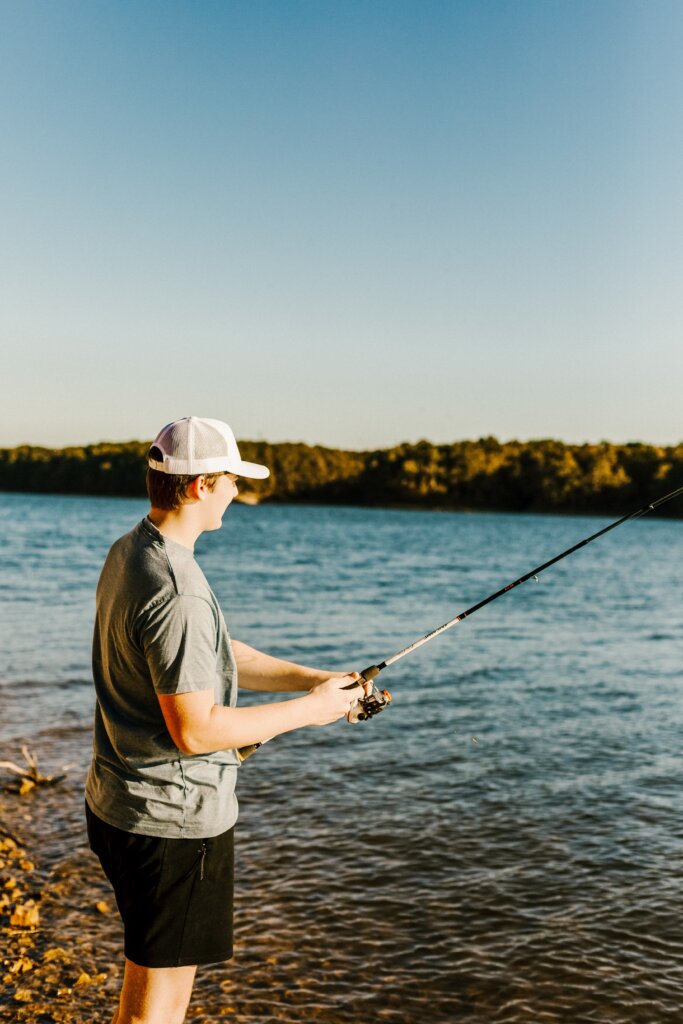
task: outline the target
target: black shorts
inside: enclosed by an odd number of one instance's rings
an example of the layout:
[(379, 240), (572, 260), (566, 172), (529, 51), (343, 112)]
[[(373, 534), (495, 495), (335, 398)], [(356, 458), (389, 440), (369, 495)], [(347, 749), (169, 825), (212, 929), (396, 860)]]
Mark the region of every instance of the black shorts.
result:
[(143, 967), (157, 968), (216, 963), (232, 958), (234, 852), (233, 847), (233, 828), (218, 836), (205, 839), (170, 839), (127, 832), (106, 823), (94, 814), (86, 803), (86, 816), (89, 842), (112, 886), (124, 926), (124, 951), (126, 958)]

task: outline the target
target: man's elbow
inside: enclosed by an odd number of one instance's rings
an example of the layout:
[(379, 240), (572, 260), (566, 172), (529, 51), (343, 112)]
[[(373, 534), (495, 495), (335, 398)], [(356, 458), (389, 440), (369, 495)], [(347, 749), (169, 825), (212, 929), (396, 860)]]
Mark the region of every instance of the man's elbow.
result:
[(174, 739), (175, 744), (182, 754), (193, 756), (209, 752), (206, 747), (206, 743), (202, 741), (202, 736), (195, 731), (183, 730)]
[(213, 691), (202, 691), (176, 695), (159, 695), (159, 702), (165, 725), (172, 742), (180, 753), (191, 756), (208, 752), (211, 748), (207, 738), (212, 731)]
[(181, 754), (191, 756), (207, 752), (201, 729), (195, 724), (174, 721), (166, 725), (172, 742), (176, 748)]

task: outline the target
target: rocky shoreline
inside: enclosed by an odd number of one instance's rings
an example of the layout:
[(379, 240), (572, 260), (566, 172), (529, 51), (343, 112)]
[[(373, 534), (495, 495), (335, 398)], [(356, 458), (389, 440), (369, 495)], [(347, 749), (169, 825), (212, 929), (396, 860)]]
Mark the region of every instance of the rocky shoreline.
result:
[[(54, 785), (26, 787), (0, 779), (0, 1024), (110, 1024), (118, 1002), (123, 968), (123, 929), (110, 886), (88, 845), (83, 808), (84, 766), (79, 767)], [(220, 965), (215, 971), (204, 968), (185, 1020), (207, 1024), (226, 1018), (237, 1024), (254, 1019), (248, 1010), (245, 1016), (235, 1007), (233, 969)], [(252, 1000), (262, 987), (250, 977)], [(245, 973), (253, 974), (254, 964), (249, 964)]]
[[(72, 1024), (76, 1020), (109, 1022), (116, 1006), (120, 969), (117, 964), (104, 962), (97, 954), (95, 935), (102, 928), (103, 918), (116, 913), (106, 892), (104, 881), (97, 878), (94, 861), (84, 850), (79, 862), (50, 868), (41, 862), (39, 838), (35, 829), (35, 817), (27, 810), (28, 802), (25, 796), (9, 794), (0, 803), (0, 929), (2, 933), (2, 981), (0, 987), (0, 1022), (42, 1024)], [(31, 803), (42, 798), (37, 793)]]

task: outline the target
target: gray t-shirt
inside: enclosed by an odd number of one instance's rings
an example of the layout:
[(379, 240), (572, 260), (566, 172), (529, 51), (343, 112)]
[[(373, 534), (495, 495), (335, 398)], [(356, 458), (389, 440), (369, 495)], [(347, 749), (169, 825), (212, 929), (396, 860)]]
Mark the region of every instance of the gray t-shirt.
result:
[(129, 832), (172, 838), (212, 837), (230, 828), (238, 816), (234, 790), (239, 759), (234, 749), (191, 756), (178, 751), (165, 724), (156, 694), (175, 694), (213, 688), (216, 705), (235, 706), (237, 690), (237, 671), (226, 624), (214, 594), (190, 550), (162, 535), (147, 517), (111, 547), (99, 579), (93, 646), (93, 672), (97, 698), (94, 726), (93, 757), (86, 785), (86, 799), (92, 811), (106, 822)]

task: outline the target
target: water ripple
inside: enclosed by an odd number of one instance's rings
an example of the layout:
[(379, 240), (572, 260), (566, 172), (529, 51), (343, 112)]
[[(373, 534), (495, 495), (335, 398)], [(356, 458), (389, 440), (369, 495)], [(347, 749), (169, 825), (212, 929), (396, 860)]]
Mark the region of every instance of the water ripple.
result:
[[(234, 1024), (261, 1022), (488, 1024), (663, 1024), (680, 1021), (683, 998), (683, 773), (680, 674), (683, 634), (677, 600), (683, 559), (680, 523), (653, 520), (630, 525), (544, 576), (542, 586), (521, 588), (385, 674), (395, 699), (391, 710), (369, 724), (289, 733), (264, 749), (240, 770), (235, 962), (200, 971), (190, 1019), (214, 1022), (228, 1006)], [(374, 662), (604, 523), (587, 519), (261, 507), (232, 509), (222, 533), (202, 539), (198, 556), (224, 607), (233, 634), (284, 658), (348, 668)], [(5, 563), (0, 598), (3, 607), (2, 734), (5, 745), (29, 737), (47, 766), (73, 761), (79, 765), (66, 788), (31, 803), (46, 888), (56, 876), (65, 887), (58, 926), (64, 937), (86, 939), (107, 962), (119, 957), (120, 935), (112, 919), (78, 916), (84, 898), (100, 899), (107, 886), (84, 847), (81, 785), (88, 758), (92, 694), (87, 683), (92, 588), (107, 545), (143, 513), (140, 503), (3, 497), (23, 514), (6, 517), (13, 560)], [(58, 520), (59, 531), (34, 539)]]

